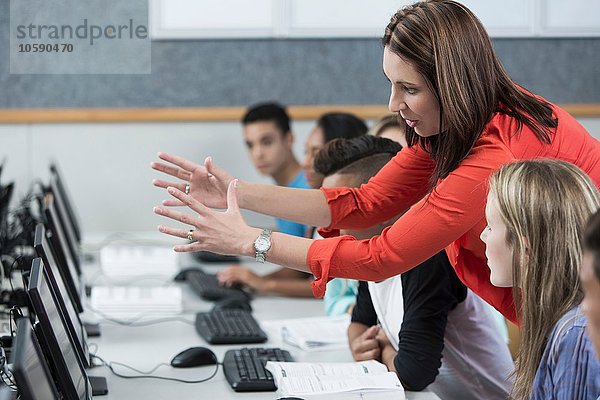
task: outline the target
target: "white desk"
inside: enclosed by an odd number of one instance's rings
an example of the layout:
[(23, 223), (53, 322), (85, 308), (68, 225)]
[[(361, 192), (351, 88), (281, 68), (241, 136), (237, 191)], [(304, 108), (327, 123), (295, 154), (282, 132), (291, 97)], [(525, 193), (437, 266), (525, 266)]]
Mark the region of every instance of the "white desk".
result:
[[(89, 343), (98, 344), (97, 354), (107, 361), (118, 361), (145, 371), (162, 362), (169, 363), (173, 356), (183, 350), (193, 346), (203, 346), (210, 347), (221, 362), (227, 349), (243, 347), (245, 345), (209, 345), (197, 334), (193, 325), (178, 321), (174, 321), (145, 327), (134, 327), (122, 326), (107, 322), (101, 323), (102, 333), (101, 338), (90, 338)], [(188, 384), (152, 379), (124, 379), (114, 376), (105, 367), (98, 367), (88, 371), (90, 375), (106, 376), (108, 381), (109, 395), (96, 398), (110, 400), (135, 399), (183, 400), (188, 399), (277, 399), (276, 392), (236, 393), (231, 389), (222, 371), (218, 371), (215, 377), (208, 382), (193, 384)], [(324, 314), (322, 301), (313, 299), (294, 299), (272, 296), (254, 298), (252, 302), (253, 314), (258, 321), (319, 316)], [(297, 361), (318, 362), (343, 362), (352, 361), (350, 349), (320, 352), (305, 352), (282, 342), (279, 332), (275, 332), (265, 329), (269, 337), (268, 342), (257, 345), (247, 345), (247, 347), (278, 347), (288, 350)], [(197, 380), (211, 375), (215, 367), (209, 366), (187, 369), (176, 369), (164, 366), (154, 374), (191, 380)], [(211, 310), (212, 304), (199, 299), (189, 288), (187, 284), (182, 284), (185, 316), (190, 321), (194, 321), (194, 312)], [(431, 392), (407, 392), (407, 400), (434, 400), (439, 398)], [(128, 375), (134, 375), (137, 373), (115, 366), (118, 372)], [(91, 345), (93, 351), (95, 346)]]

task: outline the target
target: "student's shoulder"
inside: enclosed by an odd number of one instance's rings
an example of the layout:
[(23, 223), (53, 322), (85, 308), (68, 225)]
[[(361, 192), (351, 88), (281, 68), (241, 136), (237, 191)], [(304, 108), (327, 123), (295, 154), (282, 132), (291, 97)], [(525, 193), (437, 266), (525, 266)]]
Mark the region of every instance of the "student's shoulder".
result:
[(568, 312), (555, 324), (547, 346), (549, 360), (549, 364), (560, 363), (560, 358), (566, 356), (569, 358), (578, 355), (584, 354), (592, 351), (592, 345), (585, 331), (587, 321), (585, 316), (582, 311), (581, 305), (572, 309)]
[(304, 188), (306, 189), (311, 188), (306, 179), (306, 177), (303, 170), (301, 170), (296, 177), (292, 180), (288, 186), (288, 187), (293, 188)]
[(588, 380), (585, 376), (595, 376), (600, 370), (593, 354), (593, 348), (585, 332), (586, 321), (581, 312), (580, 307), (576, 307), (565, 314), (555, 325), (547, 344), (539, 365), (533, 385), (531, 400), (539, 400), (553, 398), (575, 398), (574, 393), (580, 390), (582, 385), (586, 386), (595, 385), (593, 381)]
[(538, 369), (533, 387), (532, 400), (548, 399), (550, 393), (554, 393), (553, 398), (576, 398), (575, 393), (585, 389), (597, 394), (600, 390), (600, 364), (596, 359), (592, 343), (585, 331), (587, 322), (580, 307), (576, 307), (565, 314), (554, 327)]
[(402, 274), (402, 276), (418, 276), (422, 275), (427, 276), (438, 273), (439, 271), (443, 271), (447, 273), (452, 273), (453, 269), (447, 256), (446, 252), (443, 250), (436, 254), (425, 261), (421, 263), (412, 269)]
[(440, 285), (445, 282), (455, 274), (444, 249), (435, 255), (408, 271), (401, 274), (401, 276), (404, 286), (408, 284), (421, 286), (428, 283), (431, 284)]

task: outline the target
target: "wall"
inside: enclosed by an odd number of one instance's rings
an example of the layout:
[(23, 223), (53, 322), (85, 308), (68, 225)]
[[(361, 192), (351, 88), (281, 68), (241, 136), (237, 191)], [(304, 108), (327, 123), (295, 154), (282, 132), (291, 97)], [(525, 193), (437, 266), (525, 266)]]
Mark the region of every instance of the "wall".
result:
[[(156, 41), (152, 43), (152, 73), (148, 75), (10, 75), (8, 65), (9, 27), (8, 14), (8, 1), (0, 1), (0, 94), (0, 108), (77, 107), (243, 106), (266, 99), (277, 99), (287, 104), (386, 104), (389, 86), (383, 76), (381, 65), (382, 47), (377, 39), (220, 40)], [(498, 39), (494, 41), (498, 54), (515, 81), (556, 103), (600, 103), (600, 38), (579, 39)]]

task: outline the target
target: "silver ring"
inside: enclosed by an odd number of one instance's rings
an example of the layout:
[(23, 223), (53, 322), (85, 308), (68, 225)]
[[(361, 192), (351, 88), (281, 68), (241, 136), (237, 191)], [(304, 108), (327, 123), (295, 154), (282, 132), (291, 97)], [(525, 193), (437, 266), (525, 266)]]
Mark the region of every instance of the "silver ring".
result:
[(193, 237), (194, 229), (191, 229), (188, 231), (187, 238), (190, 242), (194, 241)]
[(185, 189), (184, 191), (187, 196), (190, 192), (190, 185), (189, 183), (185, 185)]

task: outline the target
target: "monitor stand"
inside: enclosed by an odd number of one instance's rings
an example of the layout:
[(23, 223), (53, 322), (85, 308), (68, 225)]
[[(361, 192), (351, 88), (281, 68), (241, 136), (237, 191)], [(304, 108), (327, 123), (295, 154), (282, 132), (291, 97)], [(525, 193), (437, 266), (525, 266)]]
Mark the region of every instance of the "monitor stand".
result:
[(99, 324), (89, 323), (85, 322), (87, 323), (83, 323), (84, 328), (88, 337), (97, 337), (101, 336), (101, 332)]
[(96, 396), (105, 395), (109, 392), (108, 391), (107, 381), (105, 377), (92, 376), (88, 376), (92, 389), (92, 396)]

